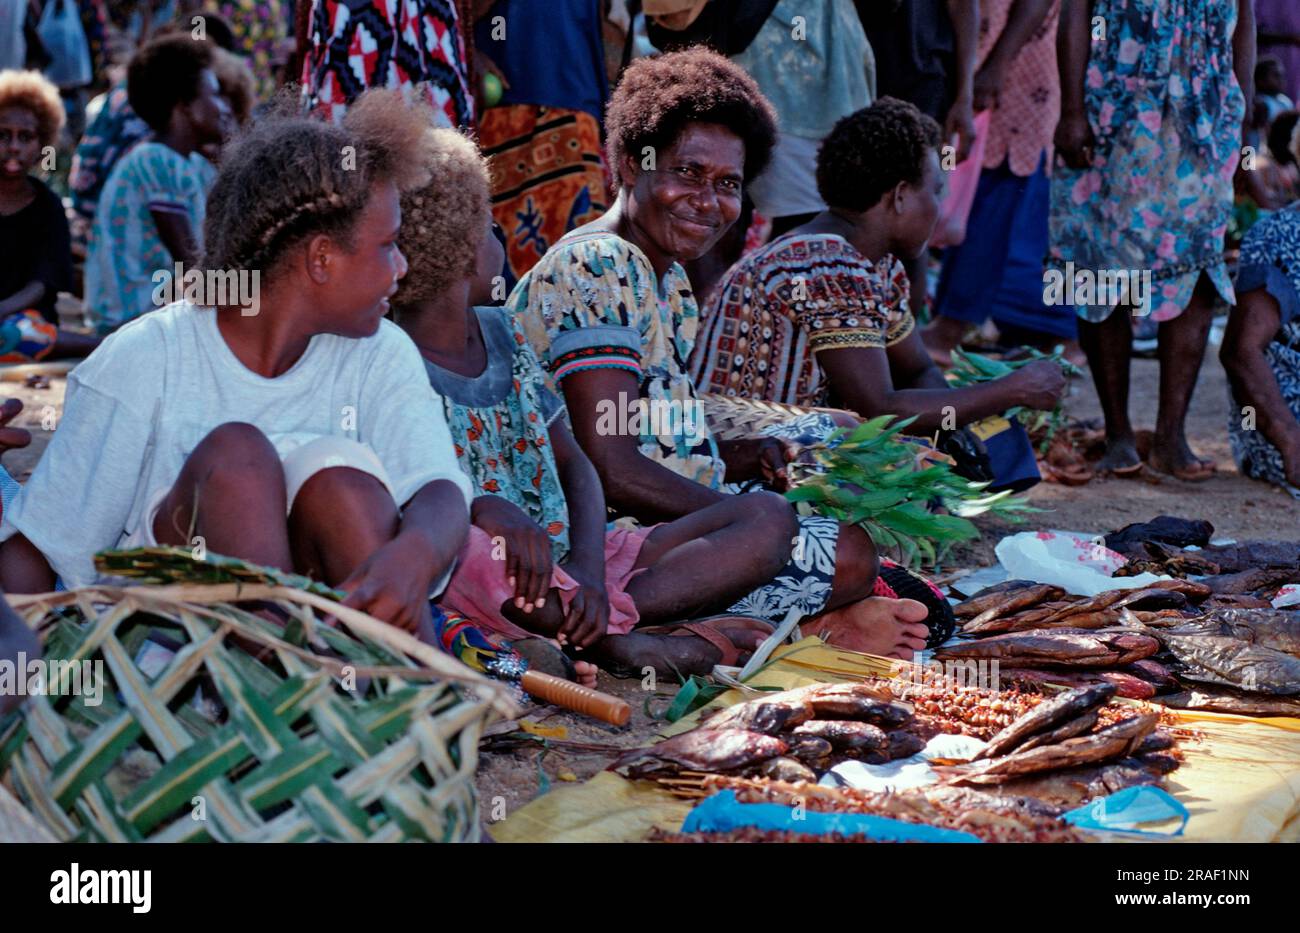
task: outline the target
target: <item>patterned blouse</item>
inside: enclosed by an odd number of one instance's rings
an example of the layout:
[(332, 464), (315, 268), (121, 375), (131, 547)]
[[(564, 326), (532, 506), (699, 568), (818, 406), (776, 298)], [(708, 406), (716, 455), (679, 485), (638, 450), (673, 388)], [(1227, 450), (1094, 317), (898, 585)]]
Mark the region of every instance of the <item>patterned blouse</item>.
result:
[(684, 476), (715, 489), (720, 488), (726, 469), (703, 417), (686, 365), (699, 324), (698, 308), (684, 270), (675, 263), (660, 282), (642, 250), (609, 232), (571, 234), (559, 240), (516, 286), (506, 304), (557, 386), (574, 373), (601, 368), (622, 369), (637, 377), (639, 397), (598, 415), (612, 432), (635, 432), (643, 455)]
[[(995, 168), (1007, 159), (1012, 173), (1023, 178), (1034, 173), (1045, 150), (1049, 151), (1046, 163), (1050, 170), (1050, 151), (1060, 108), (1060, 87), (1057, 68), (1056, 39), (1060, 0), (1054, 0), (1044, 20), (1025, 42), (1008, 67), (991, 117), (983, 164), (983, 168)], [(981, 0), (978, 60), (982, 66), (1006, 26), (1014, 0)]]
[(562, 404), (546, 386), (544, 373), (522, 332), (514, 326), (501, 307), (475, 308), (488, 360), (484, 373), (469, 378), (424, 360), (431, 383), (441, 396), (456, 455), (462, 470), (471, 478), (475, 495), (498, 495), (521, 509), (550, 535), (554, 561), (562, 561), (570, 551), (568, 508), (548, 434), (550, 425), (565, 412)]
[(790, 234), (747, 256), (731, 268), (719, 287), (691, 361), (691, 374), (702, 391), (797, 405), (825, 405), (830, 389), (814, 354), (820, 350), (850, 348), (884, 348), (896, 344), (915, 329), (908, 303), (909, 283), (901, 262), (888, 254), (874, 265), (844, 238), (831, 234)]

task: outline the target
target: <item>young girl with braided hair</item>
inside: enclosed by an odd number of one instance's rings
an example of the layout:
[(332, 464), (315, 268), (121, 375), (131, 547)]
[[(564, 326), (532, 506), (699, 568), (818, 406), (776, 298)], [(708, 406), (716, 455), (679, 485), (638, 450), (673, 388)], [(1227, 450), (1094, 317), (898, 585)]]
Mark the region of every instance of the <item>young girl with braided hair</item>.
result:
[(392, 91), (376, 90), (358, 98), (340, 127), (294, 115), (271, 114), (227, 150), (210, 196), (205, 224), (206, 266), (256, 278), (257, 299), (250, 304), (177, 302), (124, 325), (70, 376), (64, 417), (32, 478), (6, 512), (0, 532), (0, 579), (6, 592), (38, 592), (53, 588), (56, 574), (69, 587), (94, 582), (93, 554), (100, 549), (164, 544), (205, 550), (311, 576), (348, 591), (347, 604), (421, 635), (429, 634), (428, 596), (440, 587), (467, 535), (470, 484), (458, 467), (440, 401), (408, 336), (383, 317), (407, 265), (397, 245), (401, 190), (425, 183), (428, 112)]

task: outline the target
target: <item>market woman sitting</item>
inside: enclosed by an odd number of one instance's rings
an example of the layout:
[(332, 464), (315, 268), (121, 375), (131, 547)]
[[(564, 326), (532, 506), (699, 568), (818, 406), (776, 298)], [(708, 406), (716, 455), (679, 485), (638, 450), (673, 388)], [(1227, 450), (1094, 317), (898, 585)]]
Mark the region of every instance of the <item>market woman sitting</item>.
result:
[(937, 221), (943, 182), (938, 158), (939, 126), (910, 103), (885, 98), (840, 120), (818, 153), (817, 184), (827, 208), (810, 221), (737, 262), (718, 286), (691, 358), (691, 375), (700, 391), (806, 406), (838, 405), (869, 419), (883, 414), (917, 418), (910, 430), (919, 435), (958, 428), (1021, 404), (1036, 409), (1053, 409), (1065, 386), (1059, 365), (1036, 361), (997, 381), (952, 389), (927, 353), (909, 307), (910, 286), (903, 263), (922, 254)]
[[(577, 441), (595, 466), (608, 504), (621, 515), (648, 524), (691, 516), (727, 500), (726, 484), (761, 480), (778, 489), (784, 484), (789, 446), (772, 437), (720, 442), (711, 437), (686, 365), (699, 323), (699, 310), (681, 263), (704, 255), (739, 217), (743, 187), (763, 170), (772, 151), (775, 129), (771, 108), (748, 75), (721, 56), (701, 48), (636, 61), (625, 73), (609, 104), (606, 121), (609, 161), (620, 184), (615, 204), (604, 216), (560, 239), (514, 289), (507, 304), (565, 399)], [(782, 620), (792, 612), (807, 617), (804, 633), (821, 633), (837, 644), (885, 655), (904, 656), (947, 634), (942, 608), (934, 613), (935, 627), (926, 629), (927, 606), (913, 600), (873, 599), (880, 567), (873, 543), (861, 529), (823, 516), (802, 517), (790, 562), (770, 583), (733, 604), (731, 611)], [(654, 417), (633, 421), (618, 414), (644, 405)]]

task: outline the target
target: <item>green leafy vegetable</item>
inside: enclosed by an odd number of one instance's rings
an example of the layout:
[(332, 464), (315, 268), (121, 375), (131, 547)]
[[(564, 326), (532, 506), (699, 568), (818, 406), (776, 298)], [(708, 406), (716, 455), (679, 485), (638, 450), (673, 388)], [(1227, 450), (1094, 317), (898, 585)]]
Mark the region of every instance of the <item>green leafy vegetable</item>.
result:
[[(956, 474), (948, 464), (938, 460), (917, 464), (923, 449), (917, 443), (900, 438), (900, 434), (914, 419), (903, 420), (889, 426), (893, 416), (882, 416), (862, 423), (852, 430), (840, 429), (822, 443), (805, 448), (805, 458), (790, 465), (793, 487), (785, 495), (804, 514), (822, 514), (861, 526), (881, 550), (895, 551), (904, 565), (933, 564), (955, 543), (976, 538), (980, 532), (968, 519), (981, 513), (1017, 520), (1033, 510), (1024, 499), (1007, 492), (988, 494), (987, 483), (974, 483)], [(943, 507), (949, 514), (936, 514), (935, 506)]]

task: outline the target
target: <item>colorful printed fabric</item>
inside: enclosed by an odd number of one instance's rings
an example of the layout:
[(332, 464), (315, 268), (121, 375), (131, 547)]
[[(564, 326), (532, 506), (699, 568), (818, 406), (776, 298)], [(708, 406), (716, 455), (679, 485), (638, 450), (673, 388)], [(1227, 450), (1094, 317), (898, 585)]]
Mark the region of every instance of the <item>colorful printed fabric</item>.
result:
[[(1234, 294), (1223, 259), (1224, 236), (1233, 204), (1232, 179), (1238, 161), (1244, 98), (1233, 71), (1232, 39), (1237, 17), (1237, 0), (1097, 0), (1093, 18), (1106, 22), (1106, 42), (1093, 42), (1085, 78), (1085, 107), (1097, 141), (1092, 166), (1081, 171), (1057, 166), (1051, 191), (1050, 264), (1059, 270), (1072, 261), (1075, 273), (1120, 270), (1152, 272), (1151, 318), (1156, 321), (1174, 320), (1186, 307), (1201, 273), (1206, 273), (1224, 301), (1233, 302)], [(1114, 308), (1101, 304), (1076, 306), (1076, 312), (1088, 321), (1102, 322)]]
[[(685, 272), (679, 264), (672, 265), (661, 283), (641, 249), (609, 232), (567, 235), (551, 248), (514, 288), (506, 305), (556, 384), (572, 373), (593, 368), (620, 368), (638, 377), (640, 400), (648, 416), (635, 419), (640, 422), (639, 449), (644, 456), (712, 489), (720, 488), (726, 469), (702, 415), (686, 366), (699, 324), (699, 312)], [(626, 417), (630, 429), (634, 417), (613, 412), (610, 417)]]
[[(1291, 415), (1300, 421), (1300, 202), (1257, 222), (1247, 234), (1242, 245), (1236, 286), (1241, 293), (1263, 288), (1278, 302), (1281, 327), (1264, 352)], [(1239, 470), (1244, 475), (1278, 485), (1287, 486), (1284, 461), (1280, 453), (1258, 429), (1244, 429), (1240, 406), (1229, 388), (1228, 427), (1232, 453)]]
[(138, 142), (149, 137), (152, 131), (132, 110), (128, 101), (125, 80), (115, 85), (105, 93), (73, 156), (69, 181), (73, 210), (88, 224), (93, 220), (97, 203), (110, 172), (122, 155)]
[(508, 272), (512, 283), (529, 271), (550, 247), (568, 232), (601, 216), (609, 207), (601, 150), (600, 127), (596, 119), (584, 111), (521, 104), (492, 107), (482, 115), (478, 130), (479, 145), (489, 163), (492, 180), (492, 208), (495, 220), (505, 233)]
[(41, 360), (54, 348), (58, 332), (56, 325), (47, 322), (38, 310), (29, 309), (5, 316), (0, 322), (0, 364), (17, 363), (28, 363)]
[(456, 3), (448, 0), (313, 0), (309, 31), (309, 47), (304, 58), (302, 82), (309, 107), (335, 122), (340, 122), (348, 104), (365, 90), (374, 87), (398, 88), (410, 96), (421, 86), (441, 126), (472, 126), (474, 117), (467, 53), (459, 27)]
[(735, 264), (720, 284), (689, 366), (693, 378), (702, 391), (804, 406), (826, 404), (829, 386), (814, 356), (820, 350), (851, 348), (886, 348), (905, 338), (915, 326), (908, 304), (909, 283), (901, 262), (887, 255), (874, 265), (841, 236), (787, 234)]
[(101, 195), (92, 230), (85, 269), (87, 318), (101, 335), (158, 306), (153, 297), (160, 284), (154, 281), (154, 272), (162, 270), (170, 277), (175, 261), (161, 240), (152, 211), (171, 213), (185, 217), (200, 249), (207, 193), (215, 177), (215, 168), (197, 152), (185, 157), (162, 143), (142, 142), (121, 158), (111, 173)]
[(549, 427), (564, 409), (546, 385), (544, 373), (522, 331), (515, 327), (501, 308), (480, 307), (476, 310), (489, 362), (482, 375), (467, 378), (424, 360), (431, 382), (443, 399), (445, 412), (460, 467), (472, 480), (475, 493), (498, 495), (521, 509), (551, 536), (552, 557), (557, 563), (567, 557), (570, 545), (568, 508), (548, 435)]
[[(1044, 20), (1022, 46), (1007, 68), (989, 124), (989, 133), (985, 144), (983, 169), (995, 169), (1007, 160), (1014, 175), (1029, 176), (1037, 170), (1044, 149), (1050, 153), (1054, 131), (1059, 116), (1060, 94), (1056, 52), (1056, 37), (1060, 8), (1059, 0), (1054, 0)], [(982, 0), (979, 9), (981, 15), (978, 60), (982, 66), (1005, 28), (1014, 0)]]
[(276, 80), (274, 72), (277, 62), (278, 49), (287, 36), (287, 21), (282, 0), (205, 0), (204, 8), (222, 17), (230, 26), (235, 39), (236, 52), (246, 57), (255, 79), (256, 94), (259, 99), (267, 99), (276, 89)]

